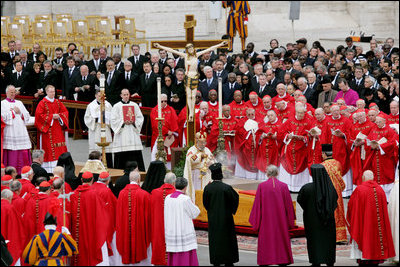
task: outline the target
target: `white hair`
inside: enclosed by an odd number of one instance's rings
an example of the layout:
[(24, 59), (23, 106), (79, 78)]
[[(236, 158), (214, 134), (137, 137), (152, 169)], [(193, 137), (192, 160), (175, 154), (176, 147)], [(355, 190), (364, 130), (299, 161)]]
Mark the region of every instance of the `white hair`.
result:
[[(27, 173), (21, 174), (21, 178), (25, 178), (26, 180), (32, 173), (33, 175), (33, 169), (31, 168)], [(53, 172), (54, 174), (54, 171)]]
[(140, 181), (140, 177), (141, 177), (139, 172), (135, 170), (131, 171), (129, 175), (129, 179), (132, 183), (132, 181), (139, 183)]
[(275, 177), (277, 178), (279, 174), (279, 171), (277, 166), (273, 165), (269, 165), (266, 169), (266, 173), (267, 177)]
[(298, 80), (298, 82), (302, 81), (303, 83), (307, 83), (307, 79), (304, 77), (299, 77)]
[(363, 176), (363, 181), (367, 181), (372, 180), (374, 179), (374, 175), (372, 171), (370, 170), (366, 170), (366, 172), (365, 170), (363, 174), (362, 178)]
[(205, 66), (203, 70), (204, 74), (205, 73), (209, 70), (212, 70), (212, 67), (208, 66)]
[(16, 89), (15, 88), (15, 86), (13, 85), (8, 85), (6, 88), (5, 92), (8, 93), (8, 90), (12, 88)]
[(298, 112), (305, 112), (306, 110), (303, 104), (301, 103), (296, 103), (295, 106), (295, 111)]
[(176, 176), (173, 172), (169, 172), (165, 175), (164, 182), (165, 183), (170, 184), (174, 184), (176, 181)]
[(1, 191), (1, 199), (7, 199), (11, 201), (11, 200), (13, 196), (13, 192), (9, 189), (5, 189)]

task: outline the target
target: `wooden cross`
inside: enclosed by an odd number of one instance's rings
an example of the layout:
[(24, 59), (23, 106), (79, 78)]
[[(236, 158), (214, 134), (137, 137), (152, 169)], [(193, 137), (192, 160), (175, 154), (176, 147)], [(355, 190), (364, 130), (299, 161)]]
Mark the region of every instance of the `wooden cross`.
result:
[[(156, 49), (153, 43), (158, 43), (163, 46), (165, 46), (176, 49), (180, 49), (185, 48), (188, 43), (192, 43), (195, 49), (205, 49), (215, 45), (219, 44), (225, 40), (194, 40), (194, 28), (196, 25), (196, 20), (194, 19), (194, 15), (185, 15), (184, 29), (186, 30), (186, 36), (185, 40), (180, 41), (176, 40), (160, 41), (151, 41), (151, 48)], [(187, 134), (188, 138), (187, 143), (189, 147), (190, 144), (194, 144), (196, 131), (194, 122), (188, 122), (187, 127)], [(228, 45), (220, 47), (221, 48), (228, 48)], [(187, 112), (189, 109), (187, 106)], [(187, 116), (188, 118), (188, 113)]]

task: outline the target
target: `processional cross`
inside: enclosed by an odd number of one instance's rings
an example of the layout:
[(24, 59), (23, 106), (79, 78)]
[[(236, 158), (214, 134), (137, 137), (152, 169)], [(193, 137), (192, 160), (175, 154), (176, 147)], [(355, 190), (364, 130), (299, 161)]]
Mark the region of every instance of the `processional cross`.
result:
[[(157, 48), (153, 44), (157, 43), (163, 46), (166, 46), (170, 48), (179, 49), (185, 48), (188, 43), (191, 43), (197, 49), (205, 49), (219, 44), (225, 40), (194, 40), (194, 28), (196, 25), (196, 20), (194, 19), (194, 15), (185, 15), (184, 29), (186, 30), (186, 40), (178, 41), (180, 40), (156, 41), (151, 41), (151, 47), (155, 49)], [(195, 120), (191, 121), (187, 120), (187, 137), (188, 135), (187, 145), (194, 144), (195, 135), (196, 131), (195, 126)], [(227, 48), (229, 45), (221, 46), (222, 47)], [(189, 107), (187, 107), (187, 111), (189, 112)], [(187, 116), (188, 119), (188, 113)], [(194, 111), (194, 106), (193, 109)]]

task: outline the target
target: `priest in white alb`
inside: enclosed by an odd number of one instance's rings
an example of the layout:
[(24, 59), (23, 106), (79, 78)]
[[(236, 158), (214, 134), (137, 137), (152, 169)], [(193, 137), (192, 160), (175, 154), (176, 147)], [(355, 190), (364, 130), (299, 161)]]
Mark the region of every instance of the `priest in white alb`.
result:
[(31, 144), (26, 125), (31, 117), (22, 102), (18, 100), (15, 100), (16, 90), (12, 84), (6, 87), (6, 98), (1, 103), (1, 117), (5, 123), (3, 143), (3, 149), (4, 147), (2, 162), (7, 166), (12, 166), (16, 168), (19, 175), (23, 166), (31, 166), (31, 158), (30, 154)]
[(124, 169), (126, 161), (136, 161), (138, 164), (139, 171), (145, 171), (144, 163), (142, 153), (143, 148), (140, 136), (140, 132), (143, 124), (144, 118), (139, 106), (135, 103), (129, 100), (130, 94), (128, 89), (122, 89), (120, 97), (121, 95), (122, 100), (116, 103), (113, 107), (111, 113), (111, 127), (114, 132), (113, 148), (114, 156), (114, 168), (120, 169)]
[[(84, 121), (89, 130), (88, 134), (89, 152), (90, 153), (94, 151), (102, 151), (102, 148), (97, 145), (101, 140), (101, 111), (100, 107), (101, 101), (101, 95), (100, 91), (96, 91), (95, 95), (96, 99), (91, 102), (87, 107), (84, 117)], [(110, 142), (110, 145), (106, 147), (106, 155), (107, 165), (109, 168), (113, 168), (112, 159), (112, 139), (110, 127), (110, 120), (112, 107), (110, 103), (105, 100), (105, 110), (103, 115), (103, 119), (105, 124), (105, 130), (106, 142)]]

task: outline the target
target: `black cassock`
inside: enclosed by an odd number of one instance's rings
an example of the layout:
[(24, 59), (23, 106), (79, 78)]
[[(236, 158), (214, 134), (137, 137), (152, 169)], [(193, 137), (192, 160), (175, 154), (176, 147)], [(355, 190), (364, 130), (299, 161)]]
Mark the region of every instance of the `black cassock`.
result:
[(332, 264), (335, 262), (336, 248), (336, 233), (335, 220), (333, 215), (324, 225), (324, 220), (319, 215), (316, 208), (316, 191), (313, 183), (308, 183), (302, 187), (298, 195), (297, 200), (303, 210), (303, 218), (307, 243), (309, 262), (313, 264)]
[(203, 204), (208, 213), (208, 224), (209, 244), (210, 260), (211, 264), (237, 263), (239, 260), (238, 248), (233, 217), (237, 210), (239, 202), (239, 194), (230, 186), (218, 180), (207, 185), (204, 190), (203, 197)]

